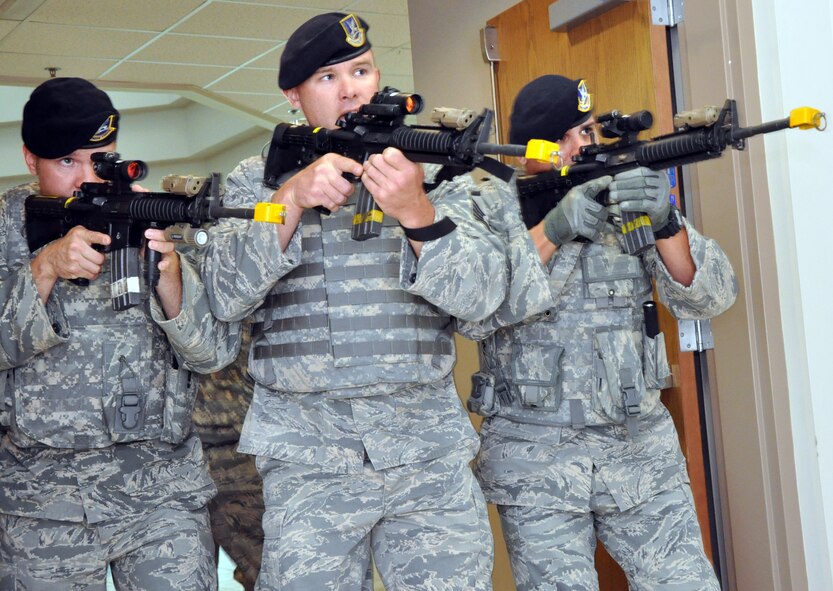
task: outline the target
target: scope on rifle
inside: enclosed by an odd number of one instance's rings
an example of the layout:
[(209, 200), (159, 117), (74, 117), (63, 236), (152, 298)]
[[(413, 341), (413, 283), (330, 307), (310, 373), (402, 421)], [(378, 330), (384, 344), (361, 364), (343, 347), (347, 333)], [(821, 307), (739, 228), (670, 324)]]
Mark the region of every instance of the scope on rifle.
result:
[(651, 112), (646, 110), (638, 111), (629, 115), (624, 115), (616, 109), (607, 113), (599, 115), (596, 120), (600, 127), (600, 132), (603, 137), (610, 139), (620, 138), (625, 137), (629, 134), (637, 134), (642, 131), (649, 129), (653, 124), (653, 116)]
[(148, 170), (146, 165), (143, 161), (137, 160), (119, 160), (120, 155), (116, 152), (96, 152), (91, 155), (91, 159), (93, 163), (93, 169), (95, 173), (100, 179), (113, 182), (118, 184), (123, 183), (129, 184), (144, 179), (147, 175)]
[[(382, 121), (399, 122), (407, 115), (415, 115), (421, 112), (424, 106), (423, 98), (418, 94), (412, 93), (403, 93), (392, 87), (386, 87), (381, 91), (375, 93), (370, 102), (361, 106), (358, 113), (347, 113), (346, 123), (378, 123)], [(341, 127), (345, 127), (344, 123), (340, 122)]]

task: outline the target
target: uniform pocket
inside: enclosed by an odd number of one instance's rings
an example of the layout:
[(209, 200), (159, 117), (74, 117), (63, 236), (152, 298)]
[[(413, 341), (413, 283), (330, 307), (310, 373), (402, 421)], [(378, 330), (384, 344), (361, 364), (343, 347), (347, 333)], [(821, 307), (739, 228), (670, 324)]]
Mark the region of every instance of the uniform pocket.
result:
[(557, 408), (561, 402), (560, 379), (560, 361), (564, 351), (563, 347), (557, 346), (547, 342), (520, 342), (516, 341), (513, 345), (513, 352), (510, 370), (511, 374), (508, 380), (515, 396), (524, 407), (536, 407)]
[(642, 356), (637, 344), (641, 338), (641, 331), (618, 329), (619, 330), (599, 331), (594, 334), (594, 359), (596, 366), (596, 388), (594, 394), (594, 408), (616, 422), (623, 423), (626, 417), (639, 415), (642, 404), (646, 391), (645, 382), (642, 371)]
[(661, 332), (652, 338), (643, 335), (643, 350), (644, 376), (647, 388), (655, 389), (659, 389), (667, 387), (667, 380), (671, 375), (670, 367), (668, 362), (665, 344), (665, 335)]
[(169, 365), (165, 372), (165, 389), (162, 432), (160, 437), (162, 441), (175, 444), (181, 443), (190, 434), (192, 427), (192, 417), (196, 396), (196, 381), (190, 372), (179, 367), (174, 367)]

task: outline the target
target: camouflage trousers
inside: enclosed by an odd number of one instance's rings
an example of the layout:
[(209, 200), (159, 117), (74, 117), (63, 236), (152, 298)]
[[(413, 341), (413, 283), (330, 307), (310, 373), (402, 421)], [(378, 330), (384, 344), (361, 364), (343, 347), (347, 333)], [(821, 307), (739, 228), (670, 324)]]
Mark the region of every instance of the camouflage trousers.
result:
[(218, 586), (207, 510), (189, 511), (162, 507), (140, 517), (115, 523), (92, 525), (84, 523), (63, 522), (0, 514), (0, 591), (105, 591), (108, 563), (117, 588), (122, 591), (212, 591)]
[(518, 591), (542, 590), (581, 591), (599, 589), (594, 562), (596, 539), (600, 540), (614, 560), (624, 569), (631, 590), (718, 591), (719, 585), (705, 551), (682, 455), (673, 422), (663, 405), (639, 420), (638, 433), (632, 437), (624, 425), (612, 425), (575, 429), (521, 425), (526, 439), (505, 432), (513, 427), (492, 422), (481, 429), (483, 443), (477, 464), (477, 473), (489, 501), (497, 505)]
[(266, 508), (264, 519), (265, 542), (262, 568), (257, 587), (259, 591), (359, 590), (370, 591), (370, 552), (387, 590), (490, 590), (493, 555), (492, 540), (484, 498), (470, 469), (468, 452), (456, 452), (443, 458), (376, 471), (367, 460), (362, 472), (354, 474), (323, 473), (310, 466), (289, 463), (258, 456), (258, 468), (263, 477)]
[(597, 536), (611, 556), (625, 572), (631, 591), (667, 590), (684, 591), (719, 591), (720, 587), (703, 549), (700, 531), (687, 485), (681, 483), (677, 488), (663, 492), (643, 505), (621, 513), (610, 495), (595, 494), (592, 513), (567, 513), (547, 508), (519, 506), (498, 506), (517, 591), (544, 590), (573, 591), (598, 590), (599, 585), (594, 563), (594, 556)]

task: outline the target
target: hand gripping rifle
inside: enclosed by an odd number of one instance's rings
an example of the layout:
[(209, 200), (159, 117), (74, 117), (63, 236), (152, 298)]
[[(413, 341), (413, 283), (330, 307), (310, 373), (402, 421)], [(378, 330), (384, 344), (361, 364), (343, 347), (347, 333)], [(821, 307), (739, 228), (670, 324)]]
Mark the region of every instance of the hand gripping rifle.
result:
[[(274, 130), (265, 164), (264, 185), (274, 189), (278, 188), (282, 174), (304, 167), (324, 154), (334, 152), (361, 162), (388, 147), (399, 148), (412, 162), (443, 164), (442, 178), (447, 178), (479, 167), (505, 180), (511, 179), (512, 169), (488, 155), (499, 154), (549, 160), (550, 143), (533, 140), (526, 146), (487, 143), (494, 116), (487, 108), (479, 117), (469, 110), (443, 108), (434, 109), (431, 120), (439, 126), (408, 126), (403, 123), (405, 116), (420, 113), (424, 105), (420, 95), (401, 93), (389, 86), (373, 95), (370, 103), (361, 106), (357, 112), (347, 114), (337, 130), (279, 123)], [(357, 201), (351, 238), (362, 241), (379, 235), (384, 215), (363, 185), (353, 178), (348, 178), (356, 183)], [(538, 156), (545, 151), (547, 157)]]
[[(674, 118), (675, 132), (644, 141), (637, 140), (638, 133), (651, 127), (654, 118), (649, 111), (640, 111), (627, 116), (615, 111), (597, 117), (602, 137), (619, 139), (611, 143), (583, 146), (574, 164), (534, 175), (521, 176), (517, 180), (518, 194), (525, 224), (529, 228), (538, 224), (572, 187), (605, 175), (613, 175), (639, 166), (659, 170), (720, 157), (726, 146), (743, 151), (746, 138), (788, 128), (813, 129), (824, 130), (827, 126), (825, 113), (809, 107), (794, 109), (789, 117), (747, 128), (739, 127), (736, 101), (728, 99), (722, 109), (711, 107), (677, 114)], [(627, 253), (638, 254), (655, 243), (650, 220), (646, 214), (622, 212), (622, 227)], [(607, 190), (595, 197), (599, 203), (607, 205)]]
[[(92, 154), (94, 172), (103, 182), (87, 182), (71, 197), (29, 196), (25, 203), (26, 233), (31, 253), (62, 236), (77, 225), (111, 236), (111, 244), (103, 249), (111, 254), (111, 291), (114, 310), (121, 311), (139, 304), (142, 299), (139, 252), (144, 243), (144, 231), (149, 228), (165, 229), (167, 240), (187, 243), (200, 247), (208, 243), (208, 234), (201, 226), (226, 217), (249, 219), (274, 223), (284, 223), (285, 205), (259, 202), (253, 209), (223, 207), (220, 195), (220, 173), (213, 173), (208, 177), (168, 175), (162, 179), (163, 192), (132, 191), (131, 184), (144, 178), (148, 172), (145, 163), (139, 160), (121, 161), (117, 152), (98, 152)], [(148, 289), (157, 285), (159, 277), (158, 263), (161, 259), (161, 253), (145, 247), (144, 281)], [(76, 279), (76, 283), (86, 285), (88, 280)]]

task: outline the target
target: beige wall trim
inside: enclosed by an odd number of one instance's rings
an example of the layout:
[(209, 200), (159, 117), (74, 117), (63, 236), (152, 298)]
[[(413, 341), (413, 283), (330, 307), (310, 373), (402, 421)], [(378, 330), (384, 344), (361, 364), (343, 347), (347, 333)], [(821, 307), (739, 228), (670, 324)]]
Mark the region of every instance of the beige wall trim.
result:
[[(740, 293), (736, 306), (713, 322), (715, 342), (712, 376), (718, 393), (713, 403), (720, 447), (717, 451), (724, 529), (728, 552), (728, 578), (731, 589), (780, 590), (807, 589), (807, 583), (793, 452), (786, 364), (775, 254), (765, 154), (762, 142), (751, 142), (746, 151), (726, 154), (720, 160), (690, 167), (693, 198), (702, 230), (721, 244), (734, 264), (739, 279)], [(680, 107), (689, 108), (720, 103), (726, 98), (737, 99), (744, 125), (762, 121), (751, 0), (703, 0), (686, 5), (685, 21), (679, 28), (685, 104)]]

